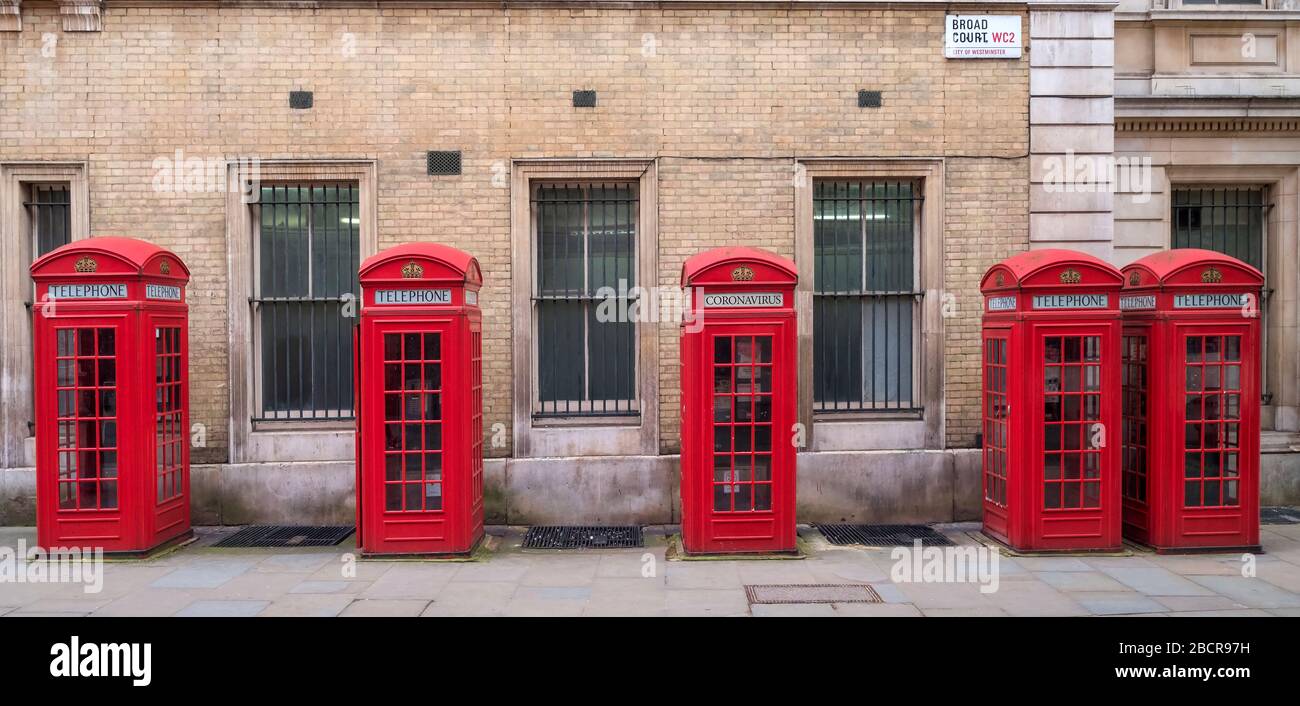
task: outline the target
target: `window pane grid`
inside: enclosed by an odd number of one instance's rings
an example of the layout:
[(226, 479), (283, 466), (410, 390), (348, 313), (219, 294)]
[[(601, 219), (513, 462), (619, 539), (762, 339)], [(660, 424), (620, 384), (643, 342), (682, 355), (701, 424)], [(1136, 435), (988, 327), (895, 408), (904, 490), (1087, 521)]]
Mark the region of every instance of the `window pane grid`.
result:
[(1148, 418), (1148, 335), (1129, 335), (1122, 338), (1122, 399), (1123, 411), (1122, 434), (1122, 492), (1125, 497), (1143, 503), (1147, 502), (1148, 474)]
[(1043, 449), (1044, 509), (1100, 508), (1101, 447), (1093, 440), (1093, 432), (1101, 417), (1101, 339), (1097, 336), (1050, 336), (1043, 339), (1044, 369), (1044, 445)]
[(182, 495), (182, 447), (186, 434), (182, 427), (182, 394), (180, 338), (180, 329), (176, 327), (161, 327), (155, 329), (155, 387), (156, 391), (155, 440), (156, 500), (159, 504)]
[(256, 421), (315, 419), (349, 420), (353, 418), (352, 366), (351, 323), (343, 314), (344, 305), (357, 300), (360, 232), (359, 187), (354, 183), (281, 185), (263, 186), (256, 208), (260, 225), (257, 238), (256, 293), (252, 300), (260, 343), (260, 380), (256, 392)]
[(715, 512), (743, 512), (770, 511), (772, 499), (772, 375), (772, 336), (714, 336), (712, 408), (713, 448), (713, 504)]
[(1184, 507), (1223, 507), (1239, 505), (1241, 394), (1241, 336), (1198, 336), (1190, 335), (1184, 341), (1185, 400), (1184, 433)]
[(535, 294), (538, 398), (533, 409), (536, 417), (637, 415), (635, 325), (626, 314), (633, 300), (631, 289), (636, 286), (637, 186), (635, 182), (587, 183), (536, 183), (532, 198), (537, 265)]
[(443, 510), (443, 401), (442, 338), (440, 333), (418, 332), (384, 333), (383, 358), (385, 440), (384, 462), (385, 474), (385, 510), (392, 512), (416, 512), (439, 511)]
[(114, 509), (118, 507), (118, 462), (116, 399), (116, 331), (112, 328), (65, 328), (56, 330), (56, 363), (57, 429), (59, 509), (73, 511)]
[(1003, 507), (1007, 507), (1008, 447), (1008, 433), (1009, 415), (1008, 390), (1007, 338), (991, 337), (984, 341), (985, 378), (984, 383), (985, 394), (983, 448), (984, 487), (985, 499)]
[(819, 412), (878, 410), (918, 411), (914, 337), (922, 292), (917, 285), (916, 262), (920, 198), (916, 183), (905, 181), (818, 180), (814, 184), (814, 408)]

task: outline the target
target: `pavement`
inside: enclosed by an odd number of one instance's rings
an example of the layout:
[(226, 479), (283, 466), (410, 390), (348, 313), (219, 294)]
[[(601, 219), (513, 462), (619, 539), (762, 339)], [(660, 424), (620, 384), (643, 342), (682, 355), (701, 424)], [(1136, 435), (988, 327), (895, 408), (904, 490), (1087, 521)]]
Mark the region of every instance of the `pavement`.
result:
[[(993, 557), (973, 524), (939, 527), (961, 550), (938, 553), (830, 545), (815, 528), (799, 527), (802, 558), (679, 560), (670, 540), (675, 528), (647, 527), (645, 547), (632, 549), (546, 551), (521, 548), (524, 527), (489, 527), (490, 545), (469, 561), (359, 560), (352, 539), (328, 548), (222, 549), (210, 545), (239, 528), (197, 527), (195, 543), (151, 559), (104, 562), (100, 591), (89, 593), (81, 582), (31, 582), (39, 576), (3, 549), (35, 545), (35, 528), (0, 528), (0, 616), (865, 616), (1300, 616), (1300, 523), (1262, 526), (1262, 554), (1159, 555), (1132, 547), (1121, 556), (996, 556), (996, 582), (992, 582)], [(750, 586), (780, 585), (788, 602), (751, 602)], [(810, 584), (832, 585), (838, 588), (812, 590)], [(956, 569), (970, 559), (969, 572)]]

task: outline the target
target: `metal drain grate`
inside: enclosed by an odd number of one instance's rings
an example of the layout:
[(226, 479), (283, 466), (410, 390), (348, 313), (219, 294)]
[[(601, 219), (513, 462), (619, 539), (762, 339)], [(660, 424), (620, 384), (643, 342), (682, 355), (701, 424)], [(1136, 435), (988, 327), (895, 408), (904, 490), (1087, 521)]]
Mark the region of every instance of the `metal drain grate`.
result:
[(953, 542), (944, 535), (925, 525), (906, 525), (820, 524), (814, 527), (832, 544), (841, 546), (850, 545), (859, 545), (875, 547), (912, 546), (917, 539), (921, 540), (923, 546), (954, 546)]
[(870, 585), (852, 584), (781, 584), (777, 585), (745, 585), (746, 593), (750, 604), (864, 603), (878, 603), (883, 601), (880, 595)]
[(643, 547), (643, 535), (641, 526), (534, 526), (529, 528), (522, 547), (540, 549), (629, 548)]
[(1260, 518), (1261, 524), (1300, 524), (1300, 508), (1288, 507), (1262, 507), (1260, 511)]
[(353, 526), (251, 526), (243, 529), (213, 545), (217, 547), (308, 547), (333, 546), (338, 544), (354, 532)]

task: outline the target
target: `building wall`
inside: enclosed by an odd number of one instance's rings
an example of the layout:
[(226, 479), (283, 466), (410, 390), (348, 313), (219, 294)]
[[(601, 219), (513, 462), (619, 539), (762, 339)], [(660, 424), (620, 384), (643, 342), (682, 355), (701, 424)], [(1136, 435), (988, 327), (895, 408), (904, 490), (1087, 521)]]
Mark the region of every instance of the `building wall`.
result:
[[(945, 60), (942, 53), (944, 4), (752, 7), (466, 6), (320, 8), (108, 3), (98, 32), (64, 32), (56, 5), (30, 2), (22, 6), (22, 32), (0, 32), (0, 161), (83, 161), (89, 185), (90, 233), (140, 236), (172, 249), (191, 266), (191, 418), (206, 427), (206, 447), (194, 449), (194, 463), (212, 465), (202, 491), (230, 498), (235, 487), (264, 487), (267, 468), (228, 472), (231, 414), (228, 333), (235, 303), (228, 299), (228, 277), (246, 277), (245, 264), (227, 258), (227, 195), (216, 190), (169, 193), (156, 189), (157, 159), (361, 160), (375, 163), (377, 247), (427, 239), (459, 247), (479, 257), (484, 273), (485, 429), (512, 428), (512, 338), (520, 332), (511, 308), (511, 172), (516, 159), (638, 158), (656, 163), (659, 285), (676, 285), (684, 258), (707, 247), (743, 243), (794, 256), (796, 163), (807, 158), (930, 158), (944, 164), (942, 295), (953, 296), (953, 314), (944, 321), (942, 356), (945, 448), (971, 447), (979, 427), (978, 279), (989, 265), (1030, 245), (1030, 60)], [(679, 388), (676, 327), (662, 326), (659, 336), (658, 397), (660, 454), (678, 452)], [(455, 178), (425, 175), (425, 150), (463, 149), (464, 174)], [(598, 108), (574, 109), (569, 96), (576, 89), (598, 90)], [(287, 93), (301, 89), (315, 92), (312, 110), (290, 110)], [(858, 89), (881, 90), (883, 108), (857, 108)], [(1092, 20), (1049, 26), (1092, 33)], [(325, 464), (332, 478), (348, 483), (345, 465)], [(1030, 15), (1025, 6), (997, 5), (993, 12)], [(274, 472), (305, 473), (288, 458)], [(951, 473), (951, 457), (933, 466), (935, 474)], [(488, 455), (510, 457), (509, 440)]]

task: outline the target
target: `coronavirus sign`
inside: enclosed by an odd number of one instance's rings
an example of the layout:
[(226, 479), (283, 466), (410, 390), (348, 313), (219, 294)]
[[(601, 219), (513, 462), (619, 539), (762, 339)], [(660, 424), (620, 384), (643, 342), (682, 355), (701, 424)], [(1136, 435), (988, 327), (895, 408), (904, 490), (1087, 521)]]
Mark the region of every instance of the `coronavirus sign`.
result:
[(1021, 29), (1021, 17), (1017, 15), (947, 15), (945, 19), (945, 35), (944, 50), (946, 58), (1020, 58), (1022, 42)]

